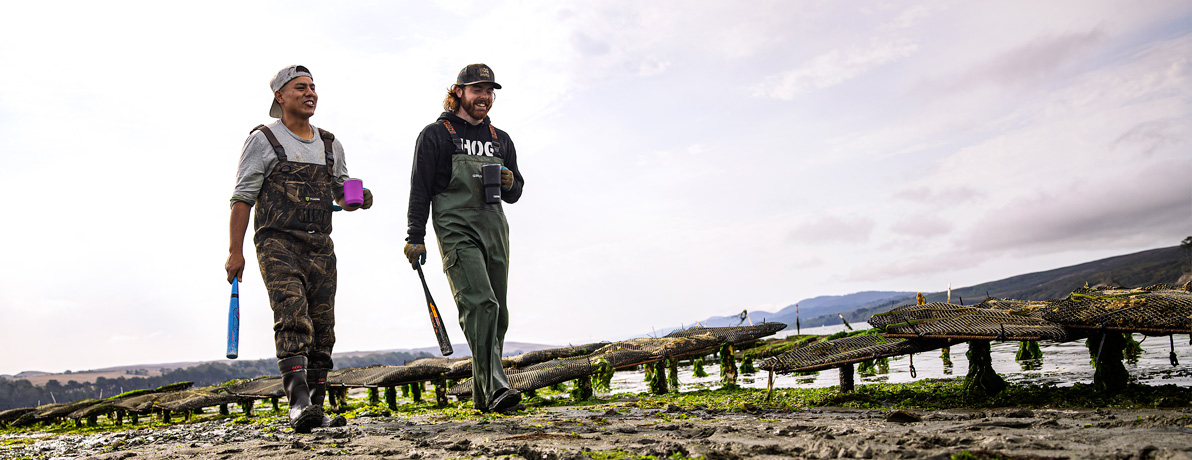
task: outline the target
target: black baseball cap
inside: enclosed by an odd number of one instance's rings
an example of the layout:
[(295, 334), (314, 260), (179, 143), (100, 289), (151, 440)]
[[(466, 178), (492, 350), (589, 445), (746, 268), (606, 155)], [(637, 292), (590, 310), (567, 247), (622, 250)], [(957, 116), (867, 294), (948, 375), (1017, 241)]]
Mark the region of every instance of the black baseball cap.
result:
[(485, 64), (481, 63), (471, 64), (460, 71), (457, 78), (456, 85), (463, 86), (481, 83), (491, 83), (495, 89), (500, 89), (503, 87), (495, 81), (495, 75), (491, 68)]

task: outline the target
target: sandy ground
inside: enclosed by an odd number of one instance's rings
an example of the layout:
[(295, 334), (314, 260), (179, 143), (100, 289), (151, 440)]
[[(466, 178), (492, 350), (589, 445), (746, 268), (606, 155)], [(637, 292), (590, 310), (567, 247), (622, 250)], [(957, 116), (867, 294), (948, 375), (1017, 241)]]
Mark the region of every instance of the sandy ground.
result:
[(342, 428), (319, 429), (299, 436), (281, 424), (238, 424), (224, 420), (83, 436), (39, 434), (14, 442), (12, 437), (0, 440), (0, 458), (193, 459), (306, 459), (323, 457), (385, 459), (508, 458), (512, 459), (655, 458), (760, 459), (811, 458), (947, 458), (966, 451), (980, 458), (1028, 458), (1192, 459), (1192, 408), (1143, 410), (1133, 409), (1095, 409), (1073, 410), (1023, 409), (912, 411), (908, 413), (824, 407), (782, 412), (724, 412), (695, 409), (686, 411), (674, 406), (661, 409), (640, 408), (631, 400), (593, 406), (536, 408), (513, 416), (494, 415), (475, 420), (455, 420), (443, 415), (358, 417)]

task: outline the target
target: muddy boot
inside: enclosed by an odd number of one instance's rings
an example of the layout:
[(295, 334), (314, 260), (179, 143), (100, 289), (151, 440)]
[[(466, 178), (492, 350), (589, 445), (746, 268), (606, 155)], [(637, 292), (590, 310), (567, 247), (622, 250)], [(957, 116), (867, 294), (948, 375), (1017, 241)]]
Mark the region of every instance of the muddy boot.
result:
[(321, 425), (323, 414), (321, 406), (312, 406), (310, 398), (310, 392), (307, 386), (307, 371), (306, 367), (307, 359), (303, 356), (297, 356), (279, 360), (278, 364), (283, 380), (283, 386), (289, 402), (289, 423), (296, 433), (309, 433), (312, 429)]
[[(322, 408), (326, 392), (326, 377), (329, 369), (308, 369), (306, 381), (310, 392), (310, 400), (312, 405), (317, 407)], [(346, 418), (341, 415), (336, 415), (333, 419), (324, 413), (322, 418), (321, 427), (341, 427), (347, 424)]]
[(488, 408), (488, 412), (495, 412), (507, 414), (524, 408), (524, 405), (519, 404), (521, 400), (521, 394), (517, 390), (510, 388), (506, 388), (497, 390)]

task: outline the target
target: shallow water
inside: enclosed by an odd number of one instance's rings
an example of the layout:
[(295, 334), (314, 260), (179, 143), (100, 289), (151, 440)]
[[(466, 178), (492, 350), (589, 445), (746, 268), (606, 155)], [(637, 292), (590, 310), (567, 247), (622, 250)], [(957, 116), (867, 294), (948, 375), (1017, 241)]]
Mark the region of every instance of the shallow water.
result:
[[(1067, 343), (1043, 342), (1038, 343), (1043, 354), (1042, 362), (1020, 363), (1014, 359), (1019, 345), (1017, 341), (991, 342), (991, 354), (994, 369), (1010, 384), (1050, 384), (1063, 387), (1079, 383), (1092, 383), (1094, 370), (1084, 339)], [(1176, 335), (1174, 350), (1180, 365), (1173, 367), (1168, 359), (1171, 348), (1168, 337), (1145, 337), (1135, 333), (1134, 339), (1142, 342), (1142, 352), (1136, 362), (1126, 361), (1126, 369), (1136, 382), (1155, 386), (1173, 384), (1192, 387), (1192, 346), (1187, 335)], [(965, 356), (969, 345), (962, 343), (952, 346), (950, 351), (951, 367), (945, 367), (940, 350), (890, 358), (888, 372), (869, 376), (855, 373), (856, 385), (881, 382), (904, 383), (925, 378), (963, 378), (967, 372), (968, 362)], [(719, 361), (708, 355), (703, 365), (708, 377), (696, 378), (689, 362), (684, 361), (678, 370), (681, 391), (720, 387)], [(775, 375), (775, 388), (819, 388), (839, 385), (839, 371), (831, 368), (809, 376)], [(612, 393), (643, 392), (648, 391), (643, 369), (615, 372), (612, 382)], [(754, 375), (738, 375), (738, 386), (766, 389), (768, 372), (760, 371)], [(844, 330), (844, 325), (809, 328), (804, 334), (832, 334)], [(771, 338), (779, 338), (795, 335), (795, 330), (784, 330)], [(917, 375), (912, 378), (910, 369), (912, 361)]]

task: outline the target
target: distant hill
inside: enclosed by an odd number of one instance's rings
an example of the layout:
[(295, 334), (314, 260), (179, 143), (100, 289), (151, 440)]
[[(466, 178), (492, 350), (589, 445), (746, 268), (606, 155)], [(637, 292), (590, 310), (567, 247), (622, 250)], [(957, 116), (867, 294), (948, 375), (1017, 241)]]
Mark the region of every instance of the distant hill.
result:
[[(150, 376), (159, 376), (168, 371), (187, 369), (206, 364), (243, 362), (246, 360), (233, 361), (219, 359), (208, 361), (126, 365), (99, 369), (61, 373), (52, 373), (36, 371), (24, 371), (15, 375), (0, 375), (0, 378), (12, 380), (26, 380), (37, 386), (43, 385), (50, 380), (62, 382), (75, 381), (81, 383), (93, 383), (99, 378), (115, 379), (121, 377)], [(371, 356), (378, 356), (395, 353), (405, 353), (416, 356), (423, 354), (439, 356), (439, 350), (436, 346), (411, 349), (399, 349), (372, 351), (359, 351), (337, 352), (333, 354), (333, 358), (337, 363), (347, 359), (354, 361), (365, 360)], [(555, 348), (559, 346), (520, 342), (505, 342), (506, 356), (510, 356), (545, 349)], [(472, 355), (466, 342), (453, 344), (454, 353), (450, 358), (468, 357)]]
[[(802, 327), (813, 327), (831, 323), (839, 323), (838, 313), (848, 312), (858, 308), (870, 306), (888, 305), (892, 302), (898, 302), (914, 296), (915, 292), (881, 291), (864, 291), (861, 292), (837, 296), (821, 296), (802, 300), (798, 302), (773, 313), (765, 311), (747, 311), (747, 319), (737, 315), (711, 317), (698, 323), (704, 327), (738, 326), (743, 322), (782, 322), (794, 327), (797, 313)], [(665, 335), (675, 329), (662, 331), (661, 335)]]
[[(1065, 297), (1076, 289), (1085, 286), (1109, 285), (1127, 287), (1140, 287), (1158, 284), (1177, 284), (1189, 265), (1189, 256), (1186, 249), (1176, 246), (1108, 258), (1072, 266), (1022, 275), (952, 290), (952, 302), (974, 304), (988, 297), (1027, 300), (1041, 300)], [(813, 327), (840, 323), (839, 313), (852, 324), (867, 322), (873, 314), (887, 311), (898, 305), (915, 302), (915, 292), (881, 291), (867, 291), (839, 296), (820, 296), (797, 302), (801, 327)], [(747, 312), (751, 322), (783, 322), (794, 328), (796, 308), (794, 303), (774, 313), (759, 311)], [(699, 322), (705, 326), (737, 326), (741, 317), (734, 315), (712, 317)], [(923, 293), (928, 302), (945, 301), (948, 295), (946, 291)]]
[[(1176, 285), (1189, 265), (1187, 249), (1176, 246), (1139, 252), (1046, 271), (1026, 274), (952, 290), (952, 302), (970, 305), (982, 301), (988, 297), (1027, 300), (1046, 300), (1066, 297), (1073, 291), (1086, 285), (1091, 286), (1105, 285), (1121, 287), (1143, 287), (1158, 284)], [(874, 305), (860, 306), (844, 316), (848, 321), (867, 321), (873, 314), (887, 311), (895, 305)], [(947, 291), (923, 293), (929, 303), (947, 301)], [(904, 302), (914, 302), (913, 295)], [(840, 319), (834, 316), (823, 321)]]

